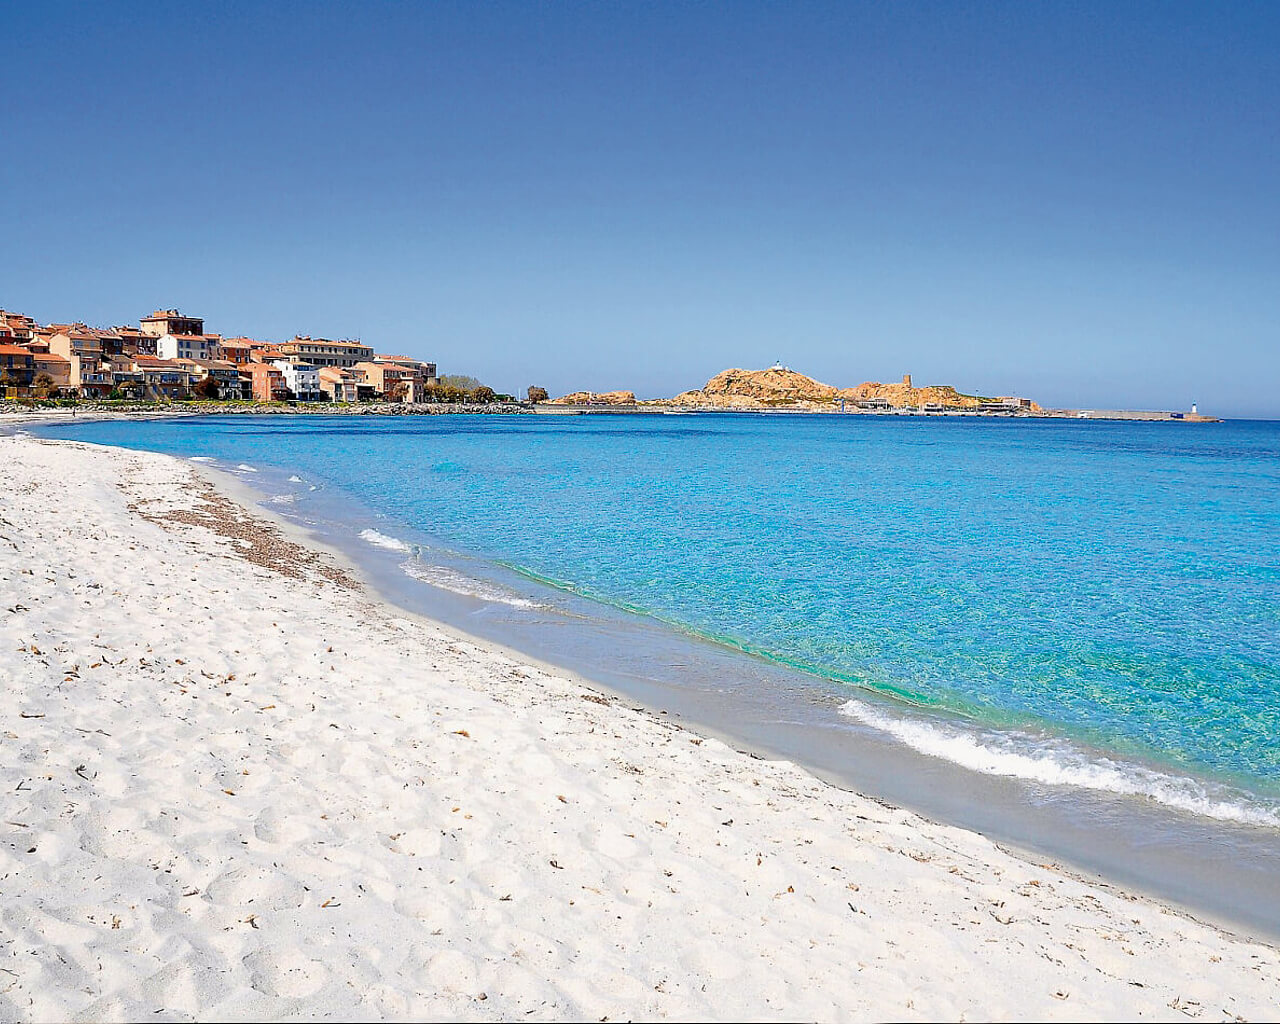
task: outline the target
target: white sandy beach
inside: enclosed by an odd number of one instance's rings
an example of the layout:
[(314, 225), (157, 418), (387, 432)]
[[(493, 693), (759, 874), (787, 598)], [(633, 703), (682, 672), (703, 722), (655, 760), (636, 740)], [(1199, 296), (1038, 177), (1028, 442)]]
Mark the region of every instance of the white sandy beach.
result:
[(1280, 1004), (1280, 955), (1150, 900), (1008, 852), (984, 838), (826, 785), (794, 765), (761, 760), (680, 728), (623, 700), (381, 603), (332, 555), (309, 548), (215, 490), (198, 468), (167, 456), (0, 436), (0, 791), (0, 1019), (18, 1021), (296, 1018), (671, 1019), (1274, 1019)]

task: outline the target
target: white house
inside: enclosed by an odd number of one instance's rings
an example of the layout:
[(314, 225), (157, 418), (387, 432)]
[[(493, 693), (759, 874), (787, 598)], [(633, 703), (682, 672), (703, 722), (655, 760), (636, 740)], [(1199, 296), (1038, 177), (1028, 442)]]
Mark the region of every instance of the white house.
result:
[(220, 345), (222, 338), (217, 335), (184, 335), (164, 334), (157, 338), (156, 343), (157, 357), (168, 360), (183, 359), (213, 360), (221, 358)]
[(286, 360), (275, 360), (272, 364), (281, 371), (285, 384), (299, 401), (320, 401), (322, 394), (318, 367), (303, 363), (294, 364)]

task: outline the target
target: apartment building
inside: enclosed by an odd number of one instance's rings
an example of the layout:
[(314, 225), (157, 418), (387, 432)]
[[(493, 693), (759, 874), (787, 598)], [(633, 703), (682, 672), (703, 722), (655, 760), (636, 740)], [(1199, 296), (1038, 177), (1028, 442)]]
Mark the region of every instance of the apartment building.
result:
[(35, 374), (34, 355), (27, 347), (21, 345), (0, 343), (0, 392), (6, 397), (15, 397), (31, 388)]
[(277, 347), (285, 358), (292, 363), (303, 363), (320, 368), (331, 366), (350, 368), (363, 361), (372, 360), (374, 353), (372, 348), (355, 341), (343, 340), (338, 341), (299, 335)]
[(252, 361), (253, 354), (257, 351), (270, 347), (266, 341), (259, 341), (245, 337), (223, 338), (220, 344), (219, 358), (233, 363), (242, 366)]
[(356, 364), (353, 368), (375, 392), (387, 400), (411, 403), (419, 402), (424, 399), (424, 386), (422, 376), (416, 369), (400, 365), (394, 362), (369, 361)]
[(0, 309), (0, 339), (7, 339), (6, 343), (15, 344), (30, 340), (39, 326), (32, 318), (24, 315)]
[(319, 368), (303, 363), (292, 363), (286, 360), (276, 360), (271, 363), (281, 372), (286, 386), (296, 400), (303, 401), (318, 401), (323, 399), (324, 394), (320, 386)]
[(174, 362), (191, 374), (194, 386), (207, 378), (212, 377), (218, 385), (218, 397), (225, 399), (240, 399), (251, 396), (251, 386), (247, 392), (242, 387), (240, 367), (230, 361), (214, 359), (177, 358)]
[(437, 368), (435, 362), (428, 362), (401, 355), (391, 355), (379, 354), (374, 356), (373, 362), (398, 367), (412, 375), (419, 389), (438, 384)]
[(28, 346), (32, 354), (34, 365), (34, 374), (33, 383), (43, 375), (47, 375), (53, 382), (54, 387), (59, 390), (71, 387), (71, 365), (68, 359), (45, 351), (36, 351)]
[(331, 401), (351, 403), (373, 399), (375, 395), (372, 386), (365, 382), (363, 376), (354, 370), (337, 367), (323, 367), (318, 372), (320, 389), (328, 395)]
[(242, 367), (241, 371), (248, 371), (252, 380), (252, 394), (255, 401), (261, 402), (286, 401), (290, 395), (282, 372), (277, 366), (270, 363), (255, 362)]
[(178, 335), (166, 334), (156, 338), (156, 353), (159, 358), (171, 360), (178, 359), (189, 359), (210, 360), (220, 358), (222, 337), (218, 335)]
[(111, 329), (112, 333), (119, 338), (119, 352), (127, 354), (157, 356), (157, 336), (145, 332), (131, 326), (118, 326)]
[(140, 319), (141, 332), (156, 337), (167, 335), (204, 335), (204, 323), (203, 318), (181, 315), (177, 309), (167, 309), (154, 311), (151, 316)]
[(192, 385), (198, 377), (189, 368), (175, 361), (148, 356), (138, 355), (131, 358), (131, 368), (141, 386), (146, 397), (155, 398), (181, 399), (189, 397)]

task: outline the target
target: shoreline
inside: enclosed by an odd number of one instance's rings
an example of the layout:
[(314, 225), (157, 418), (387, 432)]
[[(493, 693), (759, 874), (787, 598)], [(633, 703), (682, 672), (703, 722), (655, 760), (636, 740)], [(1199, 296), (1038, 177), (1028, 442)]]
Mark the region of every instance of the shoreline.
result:
[[(1, 570), (25, 610), (4, 615), (7, 656), (6, 766), (26, 779), (6, 809), (17, 826), (0, 852), (18, 880), (0, 914), (18, 975), (0, 1004), (4, 1018), (127, 1017), (162, 1006), (198, 1015), (352, 1012), (365, 1016), (640, 1016), (753, 1017), (1162, 1016), (1190, 1007), (1264, 1016), (1280, 997), (1275, 948), (1238, 940), (1154, 901), (1014, 856), (980, 836), (828, 786), (788, 762), (754, 759), (573, 680), (404, 613), (320, 570), (341, 565), (285, 536), (268, 563), (245, 562), (235, 537), (211, 531), (203, 476), (172, 457), (65, 442), (0, 437), (15, 482), (1, 529), (12, 544)], [(52, 492), (53, 470), (81, 479), (53, 525), (32, 520)], [(133, 573), (105, 575), (97, 550), (133, 543)], [(229, 507), (232, 522), (267, 521), (259, 510)], [(203, 625), (177, 597), (180, 585), (194, 593)], [(149, 518), (131, 521), (127, 505), (143, 501)], [(213, 621), (238, 647), (206, 636)], [(70, 941), (80, 952), (57, 964)]]
[[(837, 704), (854, 696), (872, 712), (880, 699), (866, 692), (842, 693), (828, 680), (679, 629), (671, 624), (551, 586), (464, 554), (435, 565), (448, 543), (382, 517), (340, 490), (308, 488), (295, 474), (306, 469), (261, 466), (262, 474), (229, 457), (189, 463), (202, 475), (230, 483), (241, 503), (295, 531), (300, 542), (336, 553), (389, 605), (464, 634), (468, 638), (586, 684), (607, 689), (658, 714), (753, 754), (789, 761), (828, 783), (985, 836), (1032, 859), (1053, 859), (1094, 880), (1139, 892), (1242, 934), (1273, 942), (1280, 938), (1280, 844), (1274, 829), (1221, 817), (1218, 810), (1190, 811), (1178, 800), (1189, 795), (1212, 799), (1196, 777), (1165, 776), (1177, 789), (1145, 798), (1124, 787), (1114, 791), (1085, 782), (1043, 785), (1037, 776), (976, 769), (962, 758), (940, 757), (897, 738), (896, 719), (910, 729), (915, 717), (891, 701), (880, 709), (895, 721), (871, 726), (837, 713)], [(1109, 771), (1111, 754), (1081, 747), (1084, 770), (1095, 764)], [(1140, 761), (1128, 761), (1140, 782), (1166, 770)]]
[[(454, 403), (366, 403), (358, 405), (301, 402), (290, 405), (247, 403), (174, 403), (115, 408), (87, 401), (81, 418), (148, 418), (162, 416), (277, 415), (393, 416), (404, 415), (544, 415), (567, 416), (592, 415), (743, 415), (836, 416), (1028, 420), (1125, 422), (1222, 423), (1224, 419), (1203, 414), (1147, 410), (1045, 409), (1037, 413), (960, 410), (923, 410), (908, 408), (875, 410), (781, 406), (766, 408), (742, 408), (715, 406), (680, 406), (647, 402), (623, 405), (594, 404), (574, 405), (510, 402), (484, 404)], [(10, 417), (42, 417), (49, 414), (74, 415), (57, 409), (20, 409), (0, 407), (0, 426)]]

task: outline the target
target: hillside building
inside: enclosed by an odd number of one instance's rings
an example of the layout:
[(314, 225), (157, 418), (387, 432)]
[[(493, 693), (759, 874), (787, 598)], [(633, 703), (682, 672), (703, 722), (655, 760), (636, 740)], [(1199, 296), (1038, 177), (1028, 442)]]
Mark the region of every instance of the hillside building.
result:
[(143, 333), (158, 337), (165, 335), (204, 335), (204, 323), (203, 318), (181, 315), (177, 309), (167, 309), (154, 311), (150, 316), (140, 319), (140, 326)]
[(319, 368), (303, 363), (292, 363), (286, 360), (274, 360), (271, 365), (280, 370), (286, 387), (298, 401), (323, 401), (324, 395), (320, 385)]
[(293, 363), (303, 363), (320, 368), (331, 366), (350, 368), (363, 361), (372, 360), (374, 353), (372, 348), (355, 341), (343, 340), (338, 341), (299, 335), (278, 347), (284, 358)]

